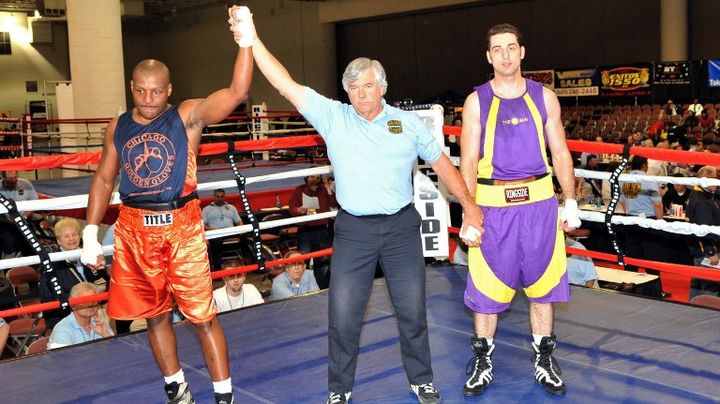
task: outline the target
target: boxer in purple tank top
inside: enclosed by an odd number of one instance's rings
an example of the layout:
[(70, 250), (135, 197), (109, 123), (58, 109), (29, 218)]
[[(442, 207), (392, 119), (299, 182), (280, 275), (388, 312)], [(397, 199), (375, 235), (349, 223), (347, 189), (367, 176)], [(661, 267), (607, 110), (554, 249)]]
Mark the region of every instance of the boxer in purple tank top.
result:
[[(487, 35), (488, 43), (487, 58), (496, 73), (492, 80), (478, 87), (467, 97), (463, 110), (463, 125), (461, 137), (461, 172), (471, 193), (484, 214), (483, 232), (479, 245), (470, 244), (468, 281), (464, 297), (465, 305), (474, 311), (474, 336), (470, 342), (475, 355), (473, 370), (463, 389), (465, 396), (481, 395), (493, 379), (491, 356), (494, 350), (493, 338), (497, 327), (497, 314), (508, 309), (518, 287), (522, 287), (530, 302), (530, 318), (535, 356), (535, 378), (550, 394), (561, 395), (566, 391), (557, 364), (552, 357), (556, 339), (553, 333), (553, 302), (568, 302), (569, 295), (563, 230), (575, 228), (580, 225), (574, 193), (574, 178), (572, 160), (565, 140), (558, 99), (552, 91), (533, 81), (522, 78), (520, 65), (525, 53), (519, 29), (509, 24), (500, 24), (491, 28)], [(566, 206), (559, 216), (557, 199), (553, 191), (551, 176), (553, 170), (562, 188)], [(552, 165), (545, 151), (550, 148)]]

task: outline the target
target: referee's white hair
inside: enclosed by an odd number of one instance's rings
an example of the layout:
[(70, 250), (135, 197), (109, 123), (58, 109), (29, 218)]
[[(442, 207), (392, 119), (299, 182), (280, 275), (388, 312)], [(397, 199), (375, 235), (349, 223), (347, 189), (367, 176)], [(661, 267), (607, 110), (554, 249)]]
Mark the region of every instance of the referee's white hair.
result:
[(372, 68), (377, 82), (382, 89), (382, 93), (385, 94), (388, 85), (384, 68), (379, 61), (370, 59), (365, 57), (360, 57), (350, 62), (343, 73), (342, 80), (342, 84), (345, 91), (347, 92), (351, 82), (358, 80), (363, 73), (369, 68)]

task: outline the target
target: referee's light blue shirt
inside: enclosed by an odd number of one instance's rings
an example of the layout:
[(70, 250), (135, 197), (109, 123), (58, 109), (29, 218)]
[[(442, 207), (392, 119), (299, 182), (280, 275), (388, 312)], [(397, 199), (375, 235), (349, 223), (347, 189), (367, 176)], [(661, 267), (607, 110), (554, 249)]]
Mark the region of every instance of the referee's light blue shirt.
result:
[(370, 122), (358, 115), (353, 106), (323, 96), (306, 86), (306, 104), (300, 112), (322, 136), (328, 148), (328, 155), (333, 167), (336, 184), (336, 195), (341, 208), (356, 216), (380, 214), (393, 214), (413, 201), (412, 170), (418, 156), (429, 163), (434, 163), (442, 155), (441, 147), (425, 125), (416, 114), (387, 105), (383, 98), (381, 113)]

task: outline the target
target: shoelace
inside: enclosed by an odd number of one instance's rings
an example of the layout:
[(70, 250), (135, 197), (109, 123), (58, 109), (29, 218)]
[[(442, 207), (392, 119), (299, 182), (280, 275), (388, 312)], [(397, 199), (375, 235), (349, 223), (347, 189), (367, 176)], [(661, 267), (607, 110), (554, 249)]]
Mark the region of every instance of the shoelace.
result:
[(330, 404), (338, 404), (343, 402), (343, 395), (342, 395), (338, 393), (331, 393), (329, 397), (328, 402)]
[(552, 355), (548, 353), (539, 354), (538, 362), (538, 366), (547, 369), (550, 374), (554, 377), (559, 377), (556, 375), (562, 375), (562, 372), (560, 368), (558, 363)]
[(418, 390), (422, 390), (424, 394), (437, 394), (437, 391), (432, 384), (428, 383), (424, 384), (418, 385)]
[(469, 360), (468, 364), (466, 366), (466, 375), (470, 375), (474, 372), (480, 373), (485, 370), (489, 368), (490, 366), (488, 362), (488, 356), (483, 354), (484, 355), (477, 355)]

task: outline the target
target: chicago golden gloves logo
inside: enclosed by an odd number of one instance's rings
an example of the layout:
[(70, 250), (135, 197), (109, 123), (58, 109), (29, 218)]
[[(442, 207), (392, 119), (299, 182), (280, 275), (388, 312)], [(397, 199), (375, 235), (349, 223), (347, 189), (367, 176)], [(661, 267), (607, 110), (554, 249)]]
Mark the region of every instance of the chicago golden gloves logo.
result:
[(166, 182), (169, 177), (175, 161), (176, 155), (175, 149), (172, 143), (165, 135), (156, 133), (145, 133), (133, 137), (126, 142), (122, 150), (124, 164), (123, 167), (130, 181), (139, 188), (149, 188), (156, 187)]
[(401, 134), (403, 131), (402, 124), (400, 120), (389, 120), (387, 123), (389, 132), (393, 134)]

